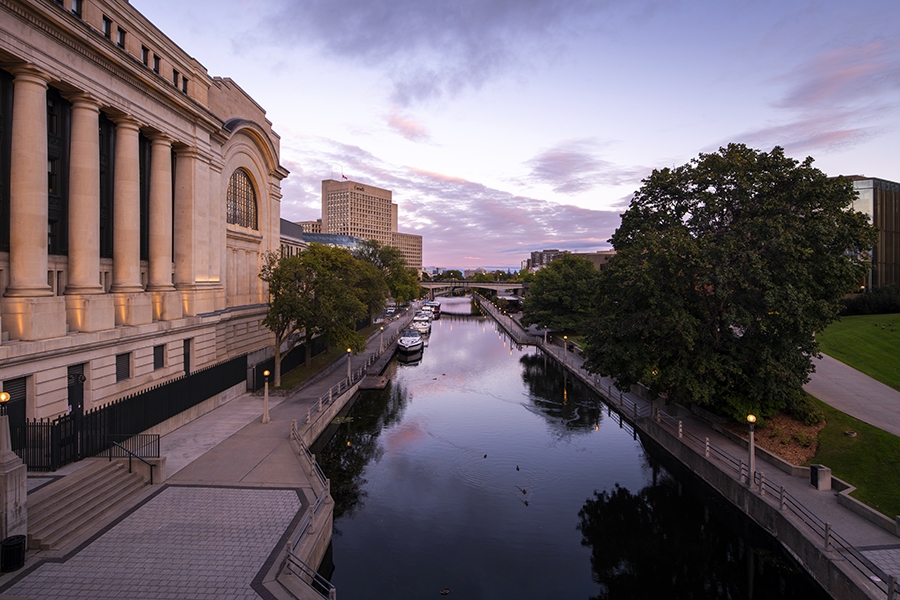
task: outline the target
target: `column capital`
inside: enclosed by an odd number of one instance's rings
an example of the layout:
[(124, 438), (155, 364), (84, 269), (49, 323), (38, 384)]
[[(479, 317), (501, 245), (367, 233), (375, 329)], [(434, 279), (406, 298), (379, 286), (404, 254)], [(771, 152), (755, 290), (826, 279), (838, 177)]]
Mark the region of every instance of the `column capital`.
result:
[(6, 70), (12, 74), (16, 80), (22, 81), (27, 80), (47, 87), (50, 80), (49, 75), (31, 63), (20, 63), (18, 64), (6, 66)]
[(154, 131), (155, 132), (148, 133), (147, 136), (150, 140), (152, 145), (164, 145), (171, 148), (175, 141), (172, 137), (162, 132)]
[(65, 94), (62, 96), (71, 103), (73, 108), (79, 108), (91, 110), (99, 113), (101, 104), (97, 99), (87, 92), (73, 92), (75, 93)]
[(116, 130), (122, 129), (123, 130), (132, 130), (136, 132), (140, 130), (140, 123), (132, 117), (127, 115), (120, 115), (110, 118), (116, 126)]

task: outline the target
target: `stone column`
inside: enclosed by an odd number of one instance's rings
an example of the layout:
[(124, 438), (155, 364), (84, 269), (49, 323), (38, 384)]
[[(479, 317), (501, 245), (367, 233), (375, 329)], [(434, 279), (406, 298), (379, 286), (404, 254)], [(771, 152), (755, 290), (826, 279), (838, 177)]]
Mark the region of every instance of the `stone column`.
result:
[(99, 252), (100, 245), (99, 234), (100, 210), (99, 206), (100, 184), (100, 154), (98, 131), (99, 105), (86, 95), (68, 97), (71, 103), (71, 131), (68, 224), (69, 239), (68, 282), (65, 294), (99, 294), (104, 292), (99, 280), (100, 267)]
[(115, 119), (116, 127), (115, 161), (114, 174), (113, 265), (111, 292), (116, 295), (116, 324), (137, 325), (152, 322), (150, 297), (144, 295), (140, 277), (140, 175), (139, 152), (139, 127), (137, 122), (127, 116)]
[(47, 78), (37, 70), (26, 66), (10, 69), (14, 76), (13, 109), (11, 133), (10, 182), (10, 230), (9, 281), (0, 308), (3, 331), (8, 334), (10, 340), (38, 340), (66, 335), (65, 304), (62, 298), (54, 296), (52, 288), (48, 284), (48, 229)]
[(172, 140), (160, 133), (151, 138), (149, 221), (149, 279), (147, 289), (153, 293), (153, 318), (159, 320), (171, 320), (182, 317), (182, 309), (180, 299), (172, 282), (173, 204), (172, 169)]
[(29, 297), (52, 296), (53, 292), (47, 282), (48, 262), (48, 209), (47, 98), (47, 79), (41, 74), (29, 68), (12, 69), (15, 77), (11, 142), (10, 173), (10, 277), (5, 297)]
[(69, 240), (68, 263), (68, 284), (66, 288), (66, 318), (69, 330), (87, 332), (113, 328), (115, 324), (113, 297), (105, 294), (100, 282), (100, 246), (99, 233), (100, 211), (99, 203), (100, 189), (100, 152), (98, 132), (99, 122), (99, 104), (87, 94), (76, 94), (67, 98), (71, 103), (71, 127), (68, 224)]
[(175, 287), (180, 291), (185, 315), (191, 316), (216, 309), (209, 293), (209, 243), (215, 232), (210, 232), (209, 207), (209, 160), (195, 148), (185, 148), (176, 151), (175, 195)]

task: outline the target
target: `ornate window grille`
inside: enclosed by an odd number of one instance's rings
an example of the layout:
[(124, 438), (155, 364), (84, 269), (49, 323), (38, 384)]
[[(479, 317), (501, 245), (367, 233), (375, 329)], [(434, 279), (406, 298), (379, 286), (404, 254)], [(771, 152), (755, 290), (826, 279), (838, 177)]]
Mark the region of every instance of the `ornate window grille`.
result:
[(257, 205), (255, 191), (249, 175), (244, 169), (238, 169), (231, 175), (227, 193), (227, 222), (256, 230), (258, 226)]

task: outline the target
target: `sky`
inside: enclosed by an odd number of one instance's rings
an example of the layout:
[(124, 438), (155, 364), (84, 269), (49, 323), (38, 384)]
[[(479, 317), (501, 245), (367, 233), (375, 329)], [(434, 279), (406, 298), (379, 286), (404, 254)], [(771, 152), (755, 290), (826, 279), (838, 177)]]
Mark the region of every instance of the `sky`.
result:
[(391, 190), (399, 209), (399, 231), (423, 235), (423, 264), (452, 268), (515, 268), (534, 251), (553, 248), (583, 253), (606, 249), (631, 196), (654, 169), (679, 166), (734, 141), (766, 152), (779, 145), (794, 159), (815, 158), (814, 165), (830, 176), (860, 174), (900, 182), (900, 34), (900, 2), (894, 0), (180, 0), (130, 0), (135, 7), (214, 76), (230, 77), (261, 105), (281, 138), (281, 164), (291, 172), (282, 183), (281, 217), (293, 221), (321, 219), (321, 180), (342, 177)]

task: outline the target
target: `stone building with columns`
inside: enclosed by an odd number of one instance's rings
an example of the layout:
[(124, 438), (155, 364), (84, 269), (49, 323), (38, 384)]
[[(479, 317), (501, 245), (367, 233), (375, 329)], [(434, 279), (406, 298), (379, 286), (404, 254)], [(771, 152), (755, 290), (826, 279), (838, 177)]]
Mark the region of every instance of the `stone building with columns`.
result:
[(259, 324), (265, 313), (266, 291), (257, 276), (262, 253), (279, 250), (280, 182), (289, 173), (279, 164), (279, 139), (261, 107), (232, 80), (213, 76), (125, 0), (0, 0), (0, 386), (11, 393), (10, 415), (32, 418), (53, 417), (69, 410), (71, 380), (83, 380), (85, 410), (206, 366), (243, 354), (262, 358), (269, 344), (269, 332)]

